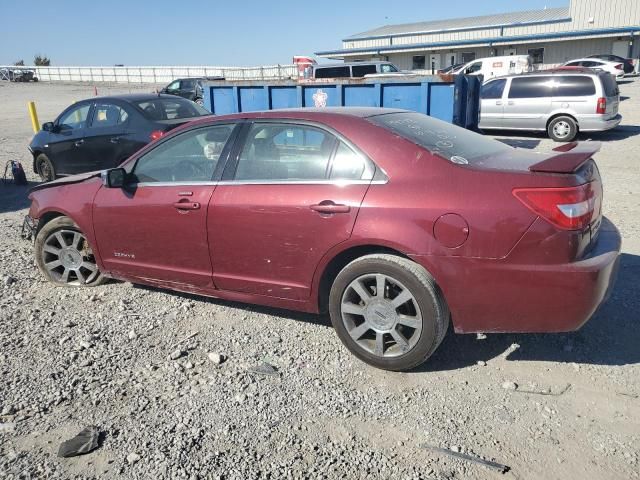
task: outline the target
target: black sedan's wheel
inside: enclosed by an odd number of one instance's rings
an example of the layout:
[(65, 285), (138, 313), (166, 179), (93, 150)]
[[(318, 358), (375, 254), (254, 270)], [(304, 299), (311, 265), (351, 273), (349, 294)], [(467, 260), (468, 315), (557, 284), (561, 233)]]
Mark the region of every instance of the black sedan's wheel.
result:
[(573, 118), (566, 116), (555, 117), (549, 124), (547, 130), (550, 138), (558, 142), (570, 142), (575, 138), (578, 132), (578, 128), (577, 124)]
[(36, 159), (36, 167), (38, 175), (40, 176), (43, 182), (53, 181), (56, 177), (55, 170), (53, 164), (45, 154), (39, 154)]
[(36, 262), (40, 270), (49, 281), (59, 286), (95, 286), (104, 283), (105, 279), (100, 273), (92, 251), (84, 235), (70, 218), (62, 216), (49, 222), (39, 231), (35, 241), (35, 250)]
[(197, 98), (193, 101), (196, 103), (201, 106), (204, 106), (204, 100), (201, 98)]
[(331, 321), (339, 337), (346, 347), (360, 359), (378, 368), (400, 371), (411, 369), (424, 362), (435, 350), (445, 336), (449, 319), (449, 311), (441, 291), (427, 271), (415, 262), (396, 256), (384, 254), (376, 254), (362, 257), (351, 262), (338, 274), (331, 288), (329, 303)]

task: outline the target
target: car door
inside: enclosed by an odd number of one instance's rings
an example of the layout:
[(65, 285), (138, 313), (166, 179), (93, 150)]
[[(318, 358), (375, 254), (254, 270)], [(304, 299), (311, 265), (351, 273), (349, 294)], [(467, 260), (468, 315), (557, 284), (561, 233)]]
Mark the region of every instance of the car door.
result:
[(373, 164), (353, 147), (323, 128), (299, 123), (261, 121), (248, 125), (245, 140), (232, 156), (223, 178), (213, 195), (209, 212), (208, 228), (216, 288), (224, 290), (297, 300), (308, 298), (316, 266), (327, 251), (350, 237), (359, 208), (375, 171)]
[(124, 107), (113, 102), (107, 101), (98, 101), (94, 106), (90, 121), (86, 130), (85, 146), (91, 165), (90, 170), (113, 168), (128, 156), (127, 148), (131, 134), (129, 130), (129, 113)]
[(179, 87), (178, 95), (182, 97), (190, 100), (194, 99), (196, 80), (194, 79), (185, 79), (180, 81), (180, 89)]
[(512, 78), (506, 97), (503, 120), (505, 128), (510, 129), (537, 130), (545, 130), (547, 120), (551, 111), (554, 80), (552, 76), (533, 75)]
[(483, 84), (481, 88), (481, 109), (480, 128), (495, 129), (504, 128), (504, 109), (503, 96), (505, 88), (508, 79), (496, 79)]
[(101, 188), (95, 197), (93, 211), (95, 233), (100, 254), (105, 269), (117, 278), (126, 279), (188, 291), (212, 289), (212, 272), (206, 226), (209, 201), (215, 188), (212, 178), (220, 160), (227, 154), (225, 149), (236, 125), (232, 123), (194, 128), (159, 142), (157, 146), (126, 165), (128, 181), (125, 188)]
[(85, 138), (87, 120), (91, 112), (92, 102), (86, 101), (73, 105), (63, 112), (54, 123), (54, 127), (49, 134), (48, 141), (44, 151), (53, 163), (56, 173), (64, 175), (79, 173), (90, 171), (90, 162), (85, 144)]

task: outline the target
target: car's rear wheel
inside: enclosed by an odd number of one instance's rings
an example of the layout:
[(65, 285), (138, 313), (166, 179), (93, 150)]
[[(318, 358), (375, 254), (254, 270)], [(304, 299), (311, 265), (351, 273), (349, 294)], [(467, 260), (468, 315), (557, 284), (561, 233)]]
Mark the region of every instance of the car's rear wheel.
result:
[(193, 101), (196, 103), (201, 106), (204, 106), (204, 100), (201, 98), (197, 98)]
[(398, 371), (409, 370), (423, 363), (435, 350), (444, 338), (449, 320), (449, 311), (443, 295), (433, 278), (422, 266), (405, 258), (386, 254), (373, 254), (356, 259), (347, 265), (336, 277), (330, 290), (329, 307), (332, 324), (344, 345), (356, 356), (365, 362), (379, 368)]
[(106, 278), (100, 273), (90, 246), (85, 236), (70, 218), (62, 216), (50, 221), (41, 228), (36, 237), (35, 244), (35, 254), (38, 267), (45, 277), (52, 283), (62, 286), (95, 286), (104, 283)]
[(578, 132), (577, 122), (573, 118), (566, 116), (560, 116), (553, 119), (549, 124), (547, 130), (549, 137), (555, 141), (560, 142), (570, 142), (575, 138)]
[(44, 154), (39, 154), (36, 159), (36, 169), (38, 174), (41, 178), (43, 182), (53, 181), (56, 177), (55, 170), (53, 165), (49, 158)]

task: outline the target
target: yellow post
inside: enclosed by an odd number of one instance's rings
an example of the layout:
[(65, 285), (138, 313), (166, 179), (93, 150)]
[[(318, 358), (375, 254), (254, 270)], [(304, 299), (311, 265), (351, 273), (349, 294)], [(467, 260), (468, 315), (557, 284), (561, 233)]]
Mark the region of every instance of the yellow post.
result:
[(36, 133), (40, 130), (40, 126), (37, 114), (35, 103), (32, 101), (28, 103), (28, 108), (34, 133)]

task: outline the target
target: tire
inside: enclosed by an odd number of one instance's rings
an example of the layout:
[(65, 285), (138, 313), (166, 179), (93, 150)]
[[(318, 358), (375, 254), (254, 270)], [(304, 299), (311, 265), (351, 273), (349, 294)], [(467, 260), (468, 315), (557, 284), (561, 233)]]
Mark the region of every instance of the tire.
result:
[(578, 132), (578, 126), (576, 122), (572, 117), (566, 116), (558, 116), (551, 121), (547, 128), (548, 137), (557, 142), (570, 142), (575, 138)]
[[(386, 370), (399, 371), (409, 370), (421, 364), (432, 355), (445, 336), (449, 321), (449, 310), (443, 295), (433, 278), (424, 268), (411, 260), (388, 254), (373, 254), (356, 259), (343, 268), (333, 282), (329, 297), (329, 310), (332, 323), (341, 341), (356, 357), (372, 366)], [(378, 285), (383, 286), (383, 295), (378, 297)], [(364, 300), (362, 295), (368, 295), (368, 300)]]
[(193, 101), (196, 103), (201, 106), (204, 106), (204, 100), (201, 98), (197, 98)]
[(94, 255), (84, 235), (79, 228), (69, 217), (62, 216), (54, 219), (44, 225), (37, 234), (35, 241), (35, 257), (38, 268), (48, 281), (58, 286), (74, 287), (87, 286), (97, 286), (102, 284), (107, 280), (100, 272), (96, 264)]
[(48, 182), (54, 180), (56, 177), (55, 169), (52, 162), (50, 160), (46, 155), (42, 153), (37, 156), (36, 161), (36, 170), (38, 174), (41, 178), (43, 182)]

